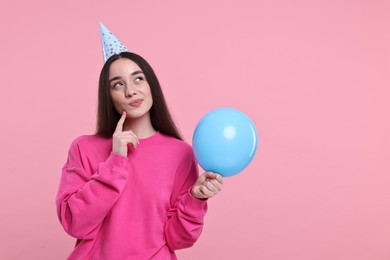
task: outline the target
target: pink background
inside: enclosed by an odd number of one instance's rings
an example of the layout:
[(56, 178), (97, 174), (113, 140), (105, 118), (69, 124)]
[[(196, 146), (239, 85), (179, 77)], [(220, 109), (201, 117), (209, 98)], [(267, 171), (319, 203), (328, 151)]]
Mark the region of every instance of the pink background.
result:
[(192, 133), (199, 119), (211, 109), (228, 106), (241, 110), (251, 117), (259, 131), (259, 149), (250, 166), (241, 174), (226, 179), (222, 193), (210, 201), (205, 229), (198, 243), (192, 248), (178, 252), (180, 259), (354, 260), (390, 260), (390, 4), (387, 0), (257, 1), (178, 1), (24, 1), (2, 0), (0, 4), (0, 56), (2, 86), (1, 103), (0, 259), (64, 259), (71, 251), (75, 240), (65, 233), (57, 220), (54, 202), (61, 172), (71, 140), (82, 134), (89, 134), (94, 132), (98, 74), (102, 65), (99, 26), (100, 20), (133, 51), (142, 55), (152, 64), (161, 82), (172, 112), (187, 141), (191, 143)]

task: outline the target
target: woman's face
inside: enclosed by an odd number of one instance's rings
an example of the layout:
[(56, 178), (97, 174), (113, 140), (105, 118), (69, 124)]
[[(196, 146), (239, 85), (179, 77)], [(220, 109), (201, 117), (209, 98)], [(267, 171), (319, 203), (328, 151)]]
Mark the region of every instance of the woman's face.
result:
[(109, 86), (113, 104), (118, 113), (121, 114), (126, 110), (127, 118), (134, 118), (132, 119), (140, 118), (144, 116), (149, 116), (149, 111), (153, 104), (153, 101), (150, 87), (146, 79), (144, 74), (136, 63), (129, 59), (125, 58), (121, 58), (112, 63), (109, 70)]

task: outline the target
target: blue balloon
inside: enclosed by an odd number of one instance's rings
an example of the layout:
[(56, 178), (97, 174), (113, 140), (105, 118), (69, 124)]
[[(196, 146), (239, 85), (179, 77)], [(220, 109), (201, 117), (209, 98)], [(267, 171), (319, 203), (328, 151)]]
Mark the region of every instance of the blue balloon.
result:
[(235, 109), (229, 108), (219, 108), (209, 112), (201, 119), (197, 125), (193, 135), (193, 148), (195, 156), (200, 166), (206, 171), (215, 172), (220, 174), (225, 177), (229, 177), (240, 173), (252, 160), (257, 150), (258, 138), (256, 129), (250, 118), (243, 113)]

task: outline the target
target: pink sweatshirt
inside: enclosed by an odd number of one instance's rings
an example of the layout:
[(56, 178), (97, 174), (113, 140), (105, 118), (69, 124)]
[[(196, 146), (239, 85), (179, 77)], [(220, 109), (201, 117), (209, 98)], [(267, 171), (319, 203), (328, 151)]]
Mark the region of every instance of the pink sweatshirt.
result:
[(206, 201), (194, 198), (189, 192), (198, 177), (198, 170), (191, 146), (182, 141), (169, 137), (158, 132), (149, 138), (141, 139), (137, 149), (129, 148), (128, 159), (112, 152), (112, 139), (95, 136), (83, 136), (76, 139), (71, 145), (67, 161), (63, 168), (56, 202), (58, 216), (61, 223), (66, 232), (77, 239), (75, 248), (68, 259), (112, 259), (116, 260), (133, 259), (177, 259), (174, 250), (191, 247), (200, 236), (207, 207)]

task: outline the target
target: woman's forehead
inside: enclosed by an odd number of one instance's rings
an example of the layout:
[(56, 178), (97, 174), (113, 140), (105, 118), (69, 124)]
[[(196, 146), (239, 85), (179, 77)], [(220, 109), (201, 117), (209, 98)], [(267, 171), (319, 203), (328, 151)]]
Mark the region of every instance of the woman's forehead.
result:
[(129, 59), (125, 58), (122, 58), (115, 61), (111, 64), (109, 72), (110, 76), (114, 74), (131, 74), (135, 72), (135, 71), (139, 71), (141, 70), (139, 66), (133, 61)]

